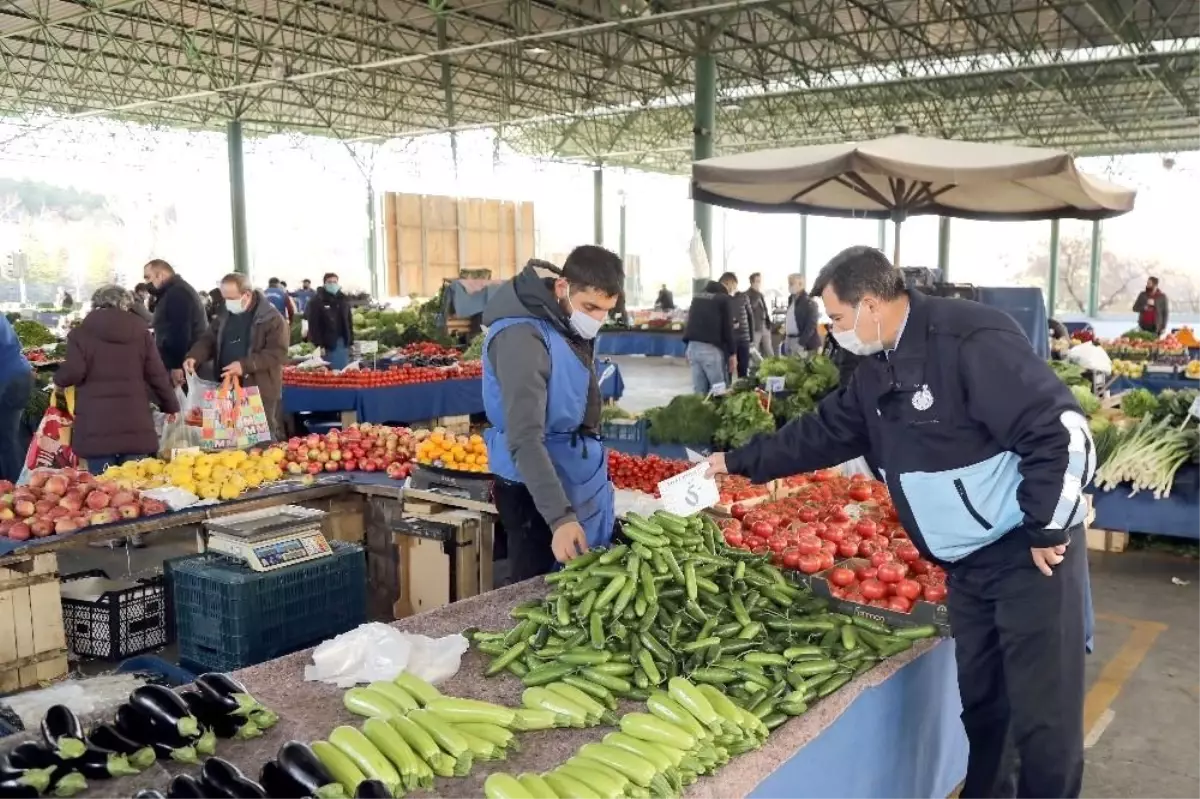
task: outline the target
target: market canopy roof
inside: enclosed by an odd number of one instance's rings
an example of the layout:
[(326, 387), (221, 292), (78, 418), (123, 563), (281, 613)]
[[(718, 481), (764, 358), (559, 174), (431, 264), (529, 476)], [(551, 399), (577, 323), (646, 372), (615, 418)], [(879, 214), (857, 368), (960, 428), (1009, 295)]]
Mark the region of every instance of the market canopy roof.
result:
[(928, 138), (899, 134), (871, 141), (770, 150), (706, 159), (692, 165), (692, 197), (714, 205), (759, 212), (787, 212), (902, 221), (909, 216), (929, 214), (974, 219), (1031, 219), (1068, 218), (1101, 219), (1125, 213), (1133, 209), (1136, 192), (1079, 172), (1070, 153), (1046, 149)]
[(22, 115), (35, 126), (44, 112), (63, 117), (107, 116), (186, 127), (221, 129), (230, 118), (242, 118), (247, 134), (292, 130), (355, 141), (497, 126), (504, 139), (525, 152), (683, 172), (690, 164), (695, 52), (712, 53), (719, 77), (715, 149), (728, 153), (773, 146), (868, 139), (900, 125), (931, 135), (1055, 146), (1087, 154), (1200, 148), (1200, 5), (1192, 0), (950, 0), (933, 4), (904, 0), (462, 0), (116, 0), (7, 0), (0, 4), (0, 115)]

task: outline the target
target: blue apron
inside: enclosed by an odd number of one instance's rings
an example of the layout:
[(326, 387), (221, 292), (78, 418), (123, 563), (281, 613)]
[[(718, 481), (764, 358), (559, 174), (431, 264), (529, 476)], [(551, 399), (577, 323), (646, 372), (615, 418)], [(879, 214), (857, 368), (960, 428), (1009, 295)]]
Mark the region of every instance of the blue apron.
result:
[(483, 372), (483, 396), (485, 411), (491, 426), (485, 433), (490, 471), (498, 477), (516, 483), (524, 483), (513, 461), (507, 438), (500, 386), (486, 353), (492, 337), (514, 324), (531, 324), (539, 331), (549, 351), (551, 368), (548, 383), (544, 442), (567, 497), (586, 536), (589, 547), (606, 546), (611, 540), (615, 519), (614, 490), (608, 476), (606, 452), (598, 439), (584, 437), (577, 432), (586, 412), (589, 388), (595, 374), (580, 359), (567, 341), (548, 323), (534, 318), (508, 318), (497, 321), (489, 327), (484, 345)]

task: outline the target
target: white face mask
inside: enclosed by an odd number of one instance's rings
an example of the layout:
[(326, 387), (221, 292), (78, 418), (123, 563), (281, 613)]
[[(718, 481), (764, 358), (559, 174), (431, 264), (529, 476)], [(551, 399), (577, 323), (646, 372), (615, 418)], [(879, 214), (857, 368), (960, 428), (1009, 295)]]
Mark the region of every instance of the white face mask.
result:
[(245, 297), (240, 297), (235, 300), (226, 300), (226, 308), (229, 313), (234, 314), (242, 314), (246, 309)]
[(567, 299), (571, 312), (569, 320), (570, 327), (582, 338), (586, 340), (594, 339), (598, 334), (603, 324), (603, 320), (598, 320), (587, 314), (574, 308), (568, 293)]
[(856, 330), (862, 308), (861, 302), (856, 308), (854, 324), (851, 329), (844, 331), (833, 330), (833, 336), (838, 345), (852, 354), (860, 356), (868, 356), (881, 352), (884, 348), (880, 324), (876, 320), (877, 336), (876, 342), (864, 342), (858, 336)]

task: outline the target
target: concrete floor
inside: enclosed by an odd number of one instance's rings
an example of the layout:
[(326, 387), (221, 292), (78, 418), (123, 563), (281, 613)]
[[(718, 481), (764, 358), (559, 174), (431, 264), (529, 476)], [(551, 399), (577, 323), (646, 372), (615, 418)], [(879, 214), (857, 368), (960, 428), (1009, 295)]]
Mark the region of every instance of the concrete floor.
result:
[[(1090, 553), (1092, 588), (1097, 619), (1096, 651), (1088, 660), (1085, 723), (1089, 731), (1084, 793), (1086, 797), (1200, 797), (1200, 566), (1197, 559), (1142, 550), (1118, 554)], [(149, 547), (140, 550), (68, 549), (59, 556), (62, 573), (102, 567), (112, 576), (145, 573), (159, 566), (164, 559), (194, 552), (194, 539), (190, 532), (176, 532), (148, 538)], [(690, 388), (690, 372), (682, 359), (616, 357), (627, 389), (620, 406), (635, 413), (662, 404)], [(85, 674), (103, 671), (109, 664), (95, 663), (85, 666)]]

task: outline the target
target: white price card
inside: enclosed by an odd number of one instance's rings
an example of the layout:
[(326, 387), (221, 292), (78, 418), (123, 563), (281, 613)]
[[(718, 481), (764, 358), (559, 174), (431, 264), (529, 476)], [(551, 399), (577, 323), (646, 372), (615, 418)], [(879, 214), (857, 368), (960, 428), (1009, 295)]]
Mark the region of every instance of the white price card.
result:
[(1193, 416), (1200, 418), (1200, 395), (1194, 399), (1189, 408), (1189, 413)]
[(785, 379), (781, 376), (771, 376), (765, 378), (765, 388), (768, 393), (777, 393), (783, 391)]
[(361, 355), (376, 354), (378, 351), (378, 341), (361, 341), (355, 343)]
[(690, 516), (717, 504), (720, 497), (715, 479), (704, 477), (709, 465), (705, 461), (686, 471), (660, 482), (658, 488), (664, 508), (669, 512), (682, 516)]
[(721, 396), (727, 393), (728, 390), (725, 382), (720, 382), (712, 384), (710, 391), (710, 396)]

